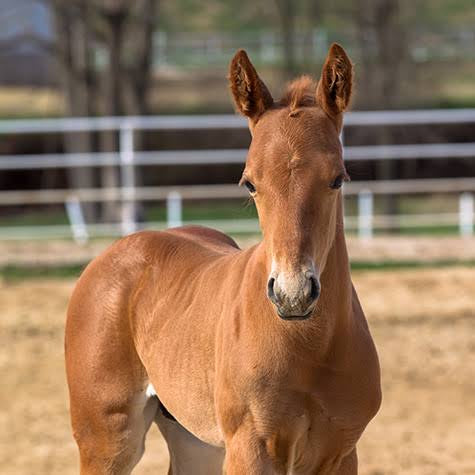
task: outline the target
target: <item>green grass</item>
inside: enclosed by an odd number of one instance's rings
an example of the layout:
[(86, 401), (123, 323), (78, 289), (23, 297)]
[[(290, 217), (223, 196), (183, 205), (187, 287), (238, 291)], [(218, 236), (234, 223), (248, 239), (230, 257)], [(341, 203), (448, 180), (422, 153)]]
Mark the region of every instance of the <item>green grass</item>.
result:
[[(203, 220), (228, 219), (248, 219), (257, 218), (257, 213), (255, 207), (252, 203), (245, 200), (236, 200), (238, 201), (210, 202), (206, 202), (186, 203), (183, 207), (183, 217), (184, 221)], [(68, 225), (69, 222), (66, 213), (60, 209), (50, 209), (52, 210), (32, 211), (0, 217), (0, 226), (25, 226)], [(160, 221), (165, 222), (167, 213), (164, 205), (157, 206), (149, 206), (145, 208), (145, 222), (155, 222)]]
[[(214, 202), (207, 202), (190, 204), (186, 204), (183, 208), (183, 221), (205, 220), (226, 219), (248, 219), (257, 218), (257, 213), (255, 207), (252, 203), (244, 200), (238, 201), (225, 201), (220, 203)], [(166, 221), (166, 206), (156, 206), (147, 208), (145, 214), (145, 221)]]
[(386, 230), (376, 230), (375, 233), (377, 235), (386, 235), (390, 234), (397, 235), (420, 236), (444, 236), (455, 235), (459, 234), (459, 230), (458, 226), (441, 225), (439, 226), (431, 226), (409, 227), (405, 227), (403, 226), (396, 230), (394, 230), (390, 233)]
[[(190, 202), (185, 202), (183, 209), (183, 218), (184, 222), (192, 221), (253, 219), (257, 218), (256, 209), (252, 202), (244, 200), (230, 200), (218, 202), (214, 201)], [(64, 211), (60, 208), (45, 210), (40, 212), (30, 211), (15, 215), (0, 217), (0, 229), (4, 226), (33, 226), (68, 225), (68, 220)], [(424, 199), (405, 198), (399, 201), (399, 212), (406, 214), (437, 212), (453, 212), (456, 207), (456, 201), (447, 196), (443, 201), (438, 195)], [(457, 235), (459, 231), (457, 225), (431, 225), (416, 227), (402, 226), (395, 230), (375, 229), (375, 235), (388, 234), (414, 236), (444, 236)], [(145, 206), (145, 228), (148, 222), (166, 222), (166, 207), (162, 205)], [(354, 201), (348, 201), (345, 205), (347, 215), (355, 216), (356, 210)], [(355, 234), (355, 230), (346, 229), (348, 234)]]
[(0, 227), (5, 226), (5, 227), (16, 226), (37, 226), (60, 225), (68, 225), (68, 219), (66, 213), (63, 211), (52, 209), (54, 210), (32, 211), (24, 212), (20, 214), (13, 214), (1, 217), (0, 218)]
[(16, 281), (28, 279), (54, 279), (77, 278), (85, 267), (86, 263), (82, 264), (63, 265), (51, 266), (20, 265), (22, 266), (8, 265), (0, 268), (0, 277), (1, 277), (8, 281)]
[(443, 259), (441, 260), (427, 261), (405, 260), (394, 261), (392, 260), (371, 262), (373, 261), (359, 261), (351, 262), (351, 267), (352, 271), (388, 271), (423, 268), (443, 268), (455, 266), (471, 267), (475, 267), (475, 260), (465, 260)]

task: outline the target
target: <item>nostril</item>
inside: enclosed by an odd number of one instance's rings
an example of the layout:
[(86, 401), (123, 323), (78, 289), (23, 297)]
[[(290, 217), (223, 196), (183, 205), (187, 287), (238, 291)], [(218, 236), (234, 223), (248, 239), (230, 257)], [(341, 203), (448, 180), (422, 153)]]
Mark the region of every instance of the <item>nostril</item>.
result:
[(277, 302), (277, 300), (274, 289), (275, 279), (273, 277), (268, 280), (267, 289), (267, 294), (270, 300), (275, 303)]
[(311, 285), (311, 289), (310, 296), (313, 302), (315, 300), (319, 297), (320, 290), (320, 287), (318, 282), (316, 278), (313, 276), (310, 277)]

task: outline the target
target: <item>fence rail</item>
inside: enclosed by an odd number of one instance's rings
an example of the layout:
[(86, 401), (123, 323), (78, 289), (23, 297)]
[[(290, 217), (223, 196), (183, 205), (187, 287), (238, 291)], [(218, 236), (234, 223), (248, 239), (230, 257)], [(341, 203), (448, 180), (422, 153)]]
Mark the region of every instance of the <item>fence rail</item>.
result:
[[(137, 201), (165, 201), (171, 193), (178, 193), (183, 200), (243, 199), (248, 196), (248, 192), (234, 184), (225, 184), (223, 185), (200, 185), (127, 188), (86, 188), (77, 190), (59, 189), (20, 191), (0, 191), (0, 205), (8, 206), (22, 204), (61, 204), (73, 197), (77, 198), (80, 202), (91, 202), (116, 201), (133, 195)], [(389, 195), (439, 193), (450, 193), (475, 192), (475, 178), (462, 178), (458, 179), (421, 179), (399, 180), (361, 181), (344, 184), (344, 193), (348, 196), (358, 195), (363, 191), (367, 190), (376, 195)]]
[[(140, 226), (135, 220), (135, 202), (142, 201), (178, 200), (241, 198), (245, 196), (244, 191), (234, 185), (196, 185), (184, 187), (135, 187), (135, 167), (153, 165), (183, 165), (244, 163), (247, 150), (241, 149), (186, 150), (170, 151), (135, 151), (134, 146), (134, 132), (138, 130), (178, 130), (241, 129), (247, 127), (246, 119), (230, 115), (200, 116), (112, 117), (20, 120), (0, 121), (0, 134), (7, 135), (61, 133), (114, 130), (119, 132), (119, 151), (109, 153), (40, 154), (30, 155), (0, 155), (0, 170), (119, 166), (121, 174), (121, 187), (65, 190), (0, 191), (0, 205), (24, 205), (62, 203), (66, 204), (73, 234), (101, 234), (118, 229), (123, 233), (132, 232)], [(390, 228), (405, 220), (415, 226), (435, 222), (437, 216), (443, 221), (458, 222), (462, 235), (471, 234), (473, 230), (473, 193), (475, 189), (475, 177), (454, 179), (429, 179), (374, 181), (359, 181), (347, 184), (344, 189), (345, 195), (358, 195), (359, 217), (347, 217), (347, 226), (357, 226), (362, 237), (370, 237), (374, 226)], [(346, 161), (456, 158), (475, 159), (475, 143), (433, 143), (424, 144), (344, 146), (344, 157)], [(460, 193), (459, 213), (451, 213), (449, 217), (441, 215), (418, 215), (420, 219), (397, 216), (389, 217), (373, 216), (373, 195), (436, 193)], [(421, 124), (452, 124), (475, 123), (475, 109), (450, 110), (378, 111), (348, 113), (345, 118), (345, 126), (411, 126)], [(81, 202), (121, 201), (122, 205), (122, 222), (118, 224), (94, 225), (82, 222)], [(0, 237), (9, 238), (30, 232), (32, 237), (41, 232), (39, 228), (12, 228), (0, 227)], [(257, 229), (256, 225), (240, 220), (232, 225), (222, 220), (217, 226), (226, 229)], [(178, 222), (176, 218), (168, 224)]]
[[(247, 128), (247, 122), (245, 118), (235, 115), (217, 114), (215, 115), (187, 116), (181, 115), (159, 116), (94, 117), (38, 119), (26, 119), (0, 120), (0, 134), (49, 133), (79, 132), (90, 131), (117, 130), (128, 128), (139, 130), (181, 130), (232, 129)], [(475, 108), (466, 108), (464, 109), (443, 109), (395, 111), (358, 111), (345, 113), (344, 126), (411, 125), (452, 124), (475, 123)]]
[[(475, 143), (451, 143), (445, 144), (382, 145), (364, 146), (346, 146), (344, 150), (344, 158), (348, 161), (376, 160), (389, 159), (393, 160), (406, 159), (422, 159), (471, 158), (475, 157)], [(0, 156), (0, 170), (65, 168), (117, 166), (121, 166), (121, 156), (119, 152), (96, 152), (90, 153), (19, 155), (6, 155)], [(201, 150), (144, 151), (134, 152), (134, 164), (139, 166), (152, 165), (206, 165), (244, 163), (247, 153), (247, 149), (207, 149)]]

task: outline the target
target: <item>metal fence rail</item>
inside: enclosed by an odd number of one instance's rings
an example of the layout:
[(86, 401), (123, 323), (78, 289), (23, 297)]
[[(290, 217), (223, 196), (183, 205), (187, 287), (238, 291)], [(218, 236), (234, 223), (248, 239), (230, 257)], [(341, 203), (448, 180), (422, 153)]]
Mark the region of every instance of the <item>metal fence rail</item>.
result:
[[(59, 118), (51, 119), (28, 119), (0, 120), (0, 134), (47, 133), (81, 132), (95, 130), (119, 130), (125, 128), (140, 130), (183, 130), (230, 129), (247, 128), (247, 122), (245, 118), (235, 115), (218, 115), (185, 116), (181, 115), (169, 116), (144, 116), (110, 117)], [(346, 113), (344, 121), (346, 126), (356, 126), (438, 124), (450, 124), (475, 123), (475, 108), (468, 108), (464, 109), (444, 109), (393, 111), (358, 111)]]
[[(247, 121), (241, 117), (229, 115), (210, 115), (204, 116), (112, 117), (0, 121), (0, 134), (36, 134), (115, 130), (119, 133), (119, 151), (110, 153), (40, 154), (32, 155), (0, 155), (0, 170), (40, 169), (117, 166), (121, 169), (121, 188), (108, 188), (67, 190), (0, 191), (0, 205), (66, 203), (69, 219), (81, 220), (81, 202), (121, 201), (122, 205), (122, 222), (118, 224), (97, 225), (72, 223), (72, 230), (79, 227), (87, 228), (87, 233), (100, 234), (117, 229), (124, 233), (132, 232), (140, 226), (135, 221), (135, 201), (150, 201), (191, 199), (242, 198), (246, 193), (234, 185), (202, 185), (183, 187), (135, 187), (135, 167), (153, 165), (182, 165), (243, 163), (248, 150), (238, 149), (189, 150), (167, 151), (135, 151), (134, 146), (134, 131), (139, 130), (174, 130), (241, 129), (247, 127)], [(460, 193), (459, 213), (451, 213), (449, 219), (460, 224), (461, 234), (471, 234), (473, 230), (473, 193), (475, 189), (475, 177), (456, 179), (406, 180), (355, 182), (345, 185), (345, 195), (358, 195), (360, 213), (358, 217), (347, 217), (348, 226), (356, 225), (360, 231), (361, 236), (371, 236), (373, 226), (391, 228), (401, 221), (402, 217), (373, 217), (373, 195), (417, 193)], [(377, 160), (460, 158), (469, 159), (475, 157), (475, 143), (437, 143), (425, 144), (345, 146), (344, 157), (346, 161)], [(434, 110), (355, 112), (347, 114), (345, 118), (345, 126), (399, 125), (475, 123), (475, 109), (459, 109), (455, 110)], [(10, 237), (26, 233), (27, 229), (1, 227), (0, 234)], [(247, 230), (255, 226), (240, 220), (237, 225), (227, 224), (227, 228)], [(434, 216), (426, 216), (417, 221), (412, 218), (411, 225), (424, 224), (429, 218), (434, 222)], [(34, 235), (41, 230), (37, 227), (28, 229)]]
[[(132, 189), (122, 187), (112, 188), (95, 188), (74, 190), (60, 189), (21, 191), (0, 191), (0, 205), (8, 206), (22, 204), (62, 204), (74, 196), (81, 202), (97, 202), (121, 200), (123, 197), (133, 193), (136, 200), (141, 201), (165, 201), (171, 193), (176, 193), (184, 200), (245, 199), (248, 195), (247, 191), (234, 184), (226, 184), (224, 185), (202, 185), (143, 187)], [(475, 177), (473, 178), (447, 179), (420, 179), (398, 180), (361, 181), (346, 183), (344, 187), (345, 196), (355, 196), (366, 190), (376, 195), (443, 193), (475, 192)]]
[[(344, 150), (344, 160), (349, 161), (378, 160), (385, 159), (397, 160), (404, 159), (435, 159), (458, 158), (475, 158), (475, 143), (461, 143), (439, 144), (432, 144), (353, 146), (346, 146)], [(119, 152), (96, 152), (92, 153), (9, 155), (0, 156), (0, 170), (65, 168), (117, 166), (121, 166), (121, 156)], [(149, 165), (206, 165), (244, 163), (247, 155), (247, 149), (207, 149), (202, 150), (144, 151), (134, 152), (133, 164), (140, 166)]]

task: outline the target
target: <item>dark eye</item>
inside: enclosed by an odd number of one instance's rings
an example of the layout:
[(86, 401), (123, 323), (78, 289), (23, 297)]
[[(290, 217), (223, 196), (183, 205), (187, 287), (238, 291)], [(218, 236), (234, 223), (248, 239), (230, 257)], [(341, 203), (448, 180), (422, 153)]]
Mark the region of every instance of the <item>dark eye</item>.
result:
[(333, 189), (340, 189), (342, 185), (344, 180), (345, 180), (345, 176), (343, 174), (339, 174), (335, 179), (330, 185), (330, 188)]
[(254, 186), (250, 181), (246, 180), (245, 180), (243, 184), (248, 190), (251, 194), (253, 194), (257, 191), (256, 190)]

